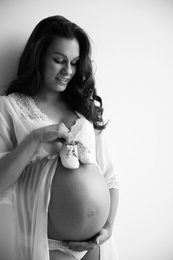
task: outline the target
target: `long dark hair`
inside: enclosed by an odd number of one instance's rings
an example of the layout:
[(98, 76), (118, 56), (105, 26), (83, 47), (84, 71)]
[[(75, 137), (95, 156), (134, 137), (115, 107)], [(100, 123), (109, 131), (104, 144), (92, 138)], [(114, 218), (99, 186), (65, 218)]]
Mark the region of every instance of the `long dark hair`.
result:
[[(102, 116), (103, 113), (102, 100), (97, 94), (95, 86), (95, 82), (91, 59), (91, 47), (89, 38), (85, 31), (76, 24), (71, 22), (64, 17), (58, 15), (46, 18), (39, 22), (31, 34), (27, 42), (19, 61), (17, 76), (17, 78), (11, 82), (6, 92), (7, 95), (12, 93), (17, 92), (32, 96), (39, 92), (41, 85), (41, 65), (45, 51), (52, 42), (57, 36), (61, 36), (70, 39), (76, 38), (78, 40), (80, 48), (80, 55), (75, 75), (73, 77), (69, 83), (65, 91), (62, 92), (65, 102), (73, 109), (84, 115), (89, 121), (93, 122), (94, 128), (101, 130), (105, 128)], [(96, 100), (100, 104), (96, 105)]]

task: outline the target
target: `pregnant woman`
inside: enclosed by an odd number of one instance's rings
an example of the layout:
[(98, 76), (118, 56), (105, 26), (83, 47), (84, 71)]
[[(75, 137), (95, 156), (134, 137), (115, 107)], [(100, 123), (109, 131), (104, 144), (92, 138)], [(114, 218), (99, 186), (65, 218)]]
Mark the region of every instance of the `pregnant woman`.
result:
[[(118, 199), (117, 182), (103, 139), (103, 130), (106, 126), (103, 122), (102, 115), (103, 111), (101, 98), (97, 96), (90, 57), (91, 53), (91, 47), (86, 33), (80, 27), (61, 16), (54, 16), (43, 19), (34, 29), (28, 41), (20, 58), (17, 77), (10, 85), (5, 96), (0, 97), (0, 203), (6, 203), (12, 206), (15, 237), (13, 244), (13, 260), (70, 260), (74, 259), (93, 260), (117, 260), (111, 237)], [(74, 160), (79, 160), (78, 167), (71, 169), (64, 167), (65, 160), (73, 164)], [(88, 155), (92, 158), (92, 162), (86, 160)]]

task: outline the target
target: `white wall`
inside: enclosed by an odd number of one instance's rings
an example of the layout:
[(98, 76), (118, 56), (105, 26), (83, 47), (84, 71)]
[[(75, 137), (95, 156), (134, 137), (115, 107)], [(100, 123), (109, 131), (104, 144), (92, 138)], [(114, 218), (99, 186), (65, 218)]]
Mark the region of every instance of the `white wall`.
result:
[(93, 41), (93, 58), (98, 66), (96, 74), (98, 93), (102, 95), (105, 106), (106, 117), (111, 119), (107, 130), (110, 147), (120, 181), (120, 199), (119, 208), (115, 224), (115, 234), (120, 260), (173, 260), (173, 177), (173, 135), (173, 118), (172, 114), (173, 106), (173, 1), (169, 0), (135, 0), (101, 0), (89, 0), (85, 1), (75, 0), (52, 0), (48, 1), (44, 0), (0, 0), (0, 7), (0, 86), (6, 86), (15, 75), (17, 59), (24, 43), (37, 22), (48, 15), (61, 14), (72, 20), (84, 28), (90, 35)]

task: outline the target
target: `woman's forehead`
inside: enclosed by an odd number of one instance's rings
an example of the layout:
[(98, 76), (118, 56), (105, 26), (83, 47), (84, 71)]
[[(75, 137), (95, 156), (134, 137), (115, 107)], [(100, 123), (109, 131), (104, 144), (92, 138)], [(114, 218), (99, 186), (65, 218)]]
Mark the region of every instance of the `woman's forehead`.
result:
[(71, 59), (78, 58), (80, 54), (80, 48), (78, 40), (75, 38), (70, 39), (68, 38), (60, 37), (56, 37), (52, 42), (48, 48), (48, 52), (52, 54), (56, 54), (64, 56)]

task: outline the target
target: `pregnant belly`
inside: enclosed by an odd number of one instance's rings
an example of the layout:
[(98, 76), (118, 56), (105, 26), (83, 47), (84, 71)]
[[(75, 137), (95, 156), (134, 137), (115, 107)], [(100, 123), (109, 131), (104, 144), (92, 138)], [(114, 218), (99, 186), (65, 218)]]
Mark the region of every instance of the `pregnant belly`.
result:
[(70, 170), (63, 167), (60, 161), (59, 161), (56, 172), (53, 179), (51, 190), (51, 197), (49, 206), (48, 223), (48, 234), (49, 238), (59, 240), (75, 240), (77, 241), (86, 240), (92, 237), (99, 232), (107, 220), (110, 208), (110, 197), (109, 190), (104, 178), (101, 174), (99, 169), (94, 165), (80, 165), (79, 169)]

